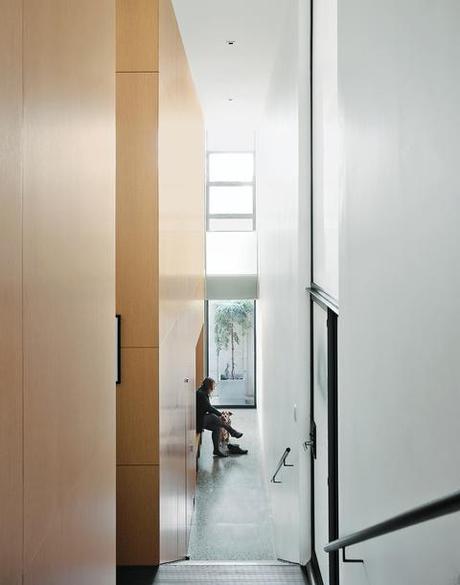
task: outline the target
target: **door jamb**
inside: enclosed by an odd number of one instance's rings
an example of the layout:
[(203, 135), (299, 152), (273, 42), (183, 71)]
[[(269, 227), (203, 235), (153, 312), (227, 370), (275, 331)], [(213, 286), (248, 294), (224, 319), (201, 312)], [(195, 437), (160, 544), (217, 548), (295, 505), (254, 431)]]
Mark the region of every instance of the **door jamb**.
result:
[[(337, 359), (338, 355), (337, 328), (338, 315), (334, 310), (322, 302), (319, 298), (310, 296), (310, 401), (311, 408), (310, 423), (312, 429), (315, 420), (314, 399), (314, 326), (313, 307), (315, 303), (327, 312), (327, 329), (328, 395), (328, 517), (329, 540), (333, 540), (339, 537), (339, 511), (338, 488), (338, 368)], [(313, 452), (311, 449), (311, 531), (312, 553), (312, 570), (320, 575), (318, 562), (316, 558), (315, 527), (315, 498), (314, 481), (315, 477)], [(339, 585), (339, 553), (329, 553), (329, 585)]]

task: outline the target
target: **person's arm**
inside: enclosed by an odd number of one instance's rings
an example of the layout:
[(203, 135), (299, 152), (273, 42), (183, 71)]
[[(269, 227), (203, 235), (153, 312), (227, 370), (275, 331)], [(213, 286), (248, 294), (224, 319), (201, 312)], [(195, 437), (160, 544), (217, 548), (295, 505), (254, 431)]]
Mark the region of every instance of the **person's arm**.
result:
[(214, 414), (220, 417), (222, 414), (222, 413), (211, 405), (209, 397), (205, 397), (207, 398), (207, 412), (211, 414)]

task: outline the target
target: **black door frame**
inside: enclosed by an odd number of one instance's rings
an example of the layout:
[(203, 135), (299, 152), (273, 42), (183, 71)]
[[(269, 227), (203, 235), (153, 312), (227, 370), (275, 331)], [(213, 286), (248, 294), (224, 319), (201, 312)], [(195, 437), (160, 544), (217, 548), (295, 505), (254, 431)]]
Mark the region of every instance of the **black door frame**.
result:
[[(246, 300), (253, 301), (254, 311), (253, 320), (254, 332), (253, 336), (254, 350), (254, 370), (253, 374), (254, 378), (254, 403), (245, 405), (220, 404), (216, 405), (221, 409), (229, 409), (230, 408), (234, 410), (241, 409), (257, 409), (257, 299), (253, 298), (245, 299)], [(209, 302), (210, 300), (218, 302), (228, 302), (230, 299), (205, 299), (204, 317), (205, 341), (204, 372), (205, 370), (207, 376), (209, 376)]]
[[(313, 305), (315, 303), (321, 306), (327, 313), (328, 330), (327, 334), (328, 368), (328, 486), (329, 540), (333, 540), (339, 537), (338, 464), (338, 348), (337, 336), (338, 305), (335, 299), (331, 297), (319, 286), (315, 284), (314, 263), (314, 134), (313, 90), (314, 78), (313, 72), (314, 58), (314, 6), (315, 0), (310, 0), (310, 57), (309, 61), (310, 135), (310, 269), (311, 288), (307, 290), (310, 294), (310, 404), (311, 408), (310, 433), (310, 440), (315, 441), (314, 402), (314, 338)], [(318, 582), (323, 583), (315, 551), (315, 508), (314, 485), (314, 470), (315, 446), (311, 450), (311, 534), (312, 550), (311, 567)], [(329, 585), (339, 585), (339, 552), (329, 553)]]
[[(310, 289), (310, 369), (311, 373), (310, 396), (311, 413), (310, 422), (310, 439), (316, 442), (314, 399), (314, 323), (313, 311), (314, 303), (327, 312), (327, 332), (328, 414), (328, 530), (329, 541), (339, 538), (338, 466), (338, 349), (337, 336), (338, 314), (337, 308), (331, 301), (319, 288)], [(316, 554), (315, 531), (315, 467), (316, 449), (314, 444), (310, 450), (311, 454), (311, 516), (312, 568), (318, 580), (323, 583)], [(329, 585), (339, 585), (339, 552), (329, 553)]]

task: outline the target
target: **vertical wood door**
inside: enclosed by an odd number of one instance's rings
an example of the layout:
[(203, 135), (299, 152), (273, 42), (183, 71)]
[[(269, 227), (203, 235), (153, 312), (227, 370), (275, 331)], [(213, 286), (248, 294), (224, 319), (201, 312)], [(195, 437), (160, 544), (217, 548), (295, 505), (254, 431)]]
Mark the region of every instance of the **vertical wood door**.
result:
[(122, 72), (117, 74), (117, 218), (116, 298), (117, 312), (122, 316), (122, 347), (148, 348), (158, 347), (158, 168), (157, 145), (158, 123), (158, 74), (153, 72), (137, 73)]
[(114, 251), (115, 153), (115, 114), (114, 110), (115, 32), (114, 8), (112, 0), (44, 1), (24, 0), (24, 403), (24, 585), (113, 585), (115, 581), (115, 387), (114, 383), (115, 313)]
[(159, 107), (159, 257), (160, 431), (160, 535), (161, 561), (168, 561), (183, 558), (187, 553), (187, 540), (190, 518), (190, 501), (193, 484), (187, 476), (188, 456), (188, 424), (194, 423), (189, 414), (190, 397), (194, 390), (196, 346), (203, 323), (204, 293), (204, 132), (202, 114), (194, 87), (171, 0), (160, 0)]
[(117, 124), (116, 231), (116, 297), (117, 313), (121, 315), (122, 330), (121, 339), (121, 383), (117, 388), (117, 565), (153, 565), (159, 563), (159, 506), (158, 483), (159, 474), (158, 399), (158, 148), (158, 0), (117, 0), (116, 120)]
[(2, 1), (2, 16), (0, 20), (0, 71), (1, 75), (0, 92), (0, 197), (1, 204), (0, 223), (0, 437), (0, 584), (5, 585), (19, 585), (21, 580), (22, 544), (22, 330), (21, 282), (22, 262), (21, 258), (22, 242), (21, 144), (22, 102), (21, 39), (22, 17), (20, 4), (14, 0)]

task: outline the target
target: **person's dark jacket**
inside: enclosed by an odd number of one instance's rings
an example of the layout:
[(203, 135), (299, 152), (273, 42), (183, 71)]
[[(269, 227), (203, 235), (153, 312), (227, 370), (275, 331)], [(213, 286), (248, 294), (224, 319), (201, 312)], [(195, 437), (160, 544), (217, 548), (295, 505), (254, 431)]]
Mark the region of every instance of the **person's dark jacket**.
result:
[(200, 388), (196, 391), (196, 426), (197, 432), (202, 432), (203, 428), (203, 419), (205, 414), (214, 414), (220, 417), (221, 415), (220, 411), (219, 411), (211, 405), (209, 397), (207, 393), (204, 389)]

